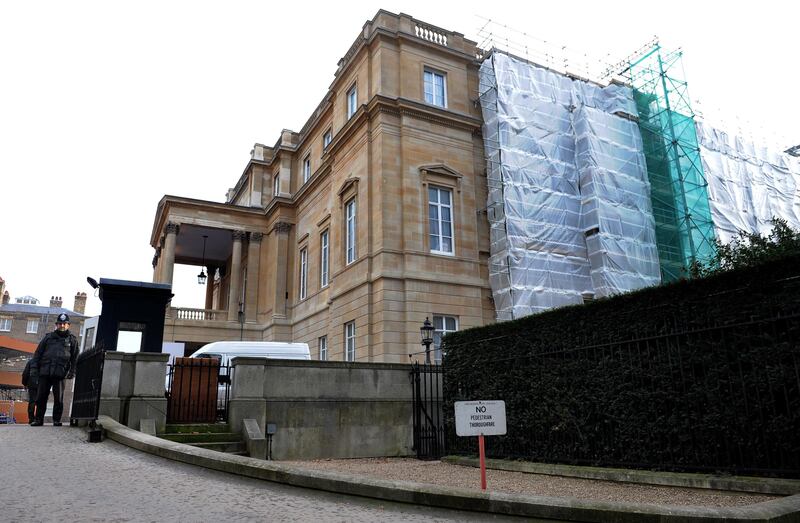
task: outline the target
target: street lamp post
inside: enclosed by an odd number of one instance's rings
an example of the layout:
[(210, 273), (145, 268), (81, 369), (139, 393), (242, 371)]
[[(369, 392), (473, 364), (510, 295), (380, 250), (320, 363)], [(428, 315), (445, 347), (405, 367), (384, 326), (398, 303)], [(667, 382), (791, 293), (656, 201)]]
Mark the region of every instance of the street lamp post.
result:
[(427, 316), (422, 327), (420, 327), (421, 340), (421, 344), (425, 346), (426, 364), (431, 364), (430, 355), (430, 347), (433, 342), (433, 335), (435, 328), (429, 321)]

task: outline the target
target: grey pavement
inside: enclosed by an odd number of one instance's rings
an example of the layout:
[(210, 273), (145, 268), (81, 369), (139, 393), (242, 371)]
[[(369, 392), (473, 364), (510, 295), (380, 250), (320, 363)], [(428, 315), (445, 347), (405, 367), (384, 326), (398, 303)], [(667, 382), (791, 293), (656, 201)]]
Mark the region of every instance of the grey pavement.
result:
[(100, 521), (117, 522), (140, 521), (457, 521), (519, 521), (513, 518), (488, 514), (423, 507), (316, 491), (247, 478), (181, 463), (151, 455), (108, 440), (98, 443), (88, 443), (86, 434), (82, 429), (66, 427), (30, 427), (26, 425), (1, 425), (0, 430), (0, 470), (3, 477), (1, 489), (0, 521)]

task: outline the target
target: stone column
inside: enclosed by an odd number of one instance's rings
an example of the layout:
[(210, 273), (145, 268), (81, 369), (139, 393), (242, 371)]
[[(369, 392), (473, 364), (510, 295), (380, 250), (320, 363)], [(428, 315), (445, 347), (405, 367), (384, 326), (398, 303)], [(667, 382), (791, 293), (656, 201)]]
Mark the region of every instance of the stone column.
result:
[(161, 248), (156, 246), (154, 256), (152, 261), (153, 271), (153, 277), (152, 281), (155, 283), (159, 283), (159, 260), (161, 252)]
[(289, 233), (291, 229), (291, 224), (284, 222), (277, 222), (274, 228), (276, 235), (276, 246), (277, 250), (276, 255), (275, 290), (275, 296), (274, 315), (281, 318), (286, 318), (286, 312), (287, 275), (289, 240)]
[(166, 236), (164, 250), (164, 257), (163, 261), (164, 265), (163, 270), (163, 279), (161, 283), (165, 283), (172, 285), (175, 258), (175, 253), (176, 237), (179, 229), (179, 225), (170, 221), (166, 226), (165, 231)]
[(245, 291), (246, 300), (245, 307), (246, 321), (253, 322), (257, 321), (258, 296), (261, 242), (263, 237), (263, 233), (254, 232), (250, 234), (248, 249), (247, 274), (247, 287)]
[(240, 286), (242, 263), (242, 241), (245, 235), (245, 231), (232, 231), (233, 238), (232, 257), (229, 284), (228, 317), (228, 321), (238, 321), (239, 302), (241, 297)]
[(209, 266), (205, 268), (207, 272), (205, 304), (204, 308), (208, 310), (213, 308), (213, 298), (214, 276), (216, 269), (217, 268)]

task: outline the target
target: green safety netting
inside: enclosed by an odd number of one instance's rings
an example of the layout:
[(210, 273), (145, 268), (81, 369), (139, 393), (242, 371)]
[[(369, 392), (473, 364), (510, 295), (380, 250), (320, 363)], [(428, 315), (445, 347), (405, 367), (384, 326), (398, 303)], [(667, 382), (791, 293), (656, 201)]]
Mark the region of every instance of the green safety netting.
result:
[(687, 268), (695, 261), (707, 262), (715, 252), (715, 237), (705, 176), (703, 170), (694, 119), (688, 95), (687, 84), (682, 78), (681, 52), (662, 53), (661, 46), (657, 43), (641, 57), (630, 64), (625, 73), (633, 87), (651, 190), (652, 204), (656, 227), (656, 238), (663, 281), (670, 281), (686, 275)]

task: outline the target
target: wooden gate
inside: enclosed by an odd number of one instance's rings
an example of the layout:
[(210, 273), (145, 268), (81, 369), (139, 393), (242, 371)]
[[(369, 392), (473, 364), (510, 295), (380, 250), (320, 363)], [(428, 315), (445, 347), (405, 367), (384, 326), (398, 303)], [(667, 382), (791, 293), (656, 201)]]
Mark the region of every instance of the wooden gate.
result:
[(191, 358), (185, 357), (176, 359), (174, 364), (170, 366), (168, 382), (168, 388), (167, 423), (212, 423), (216, 421), (218, 416), (218, 396), (220, 369), (220, 361), (215, 358)]

